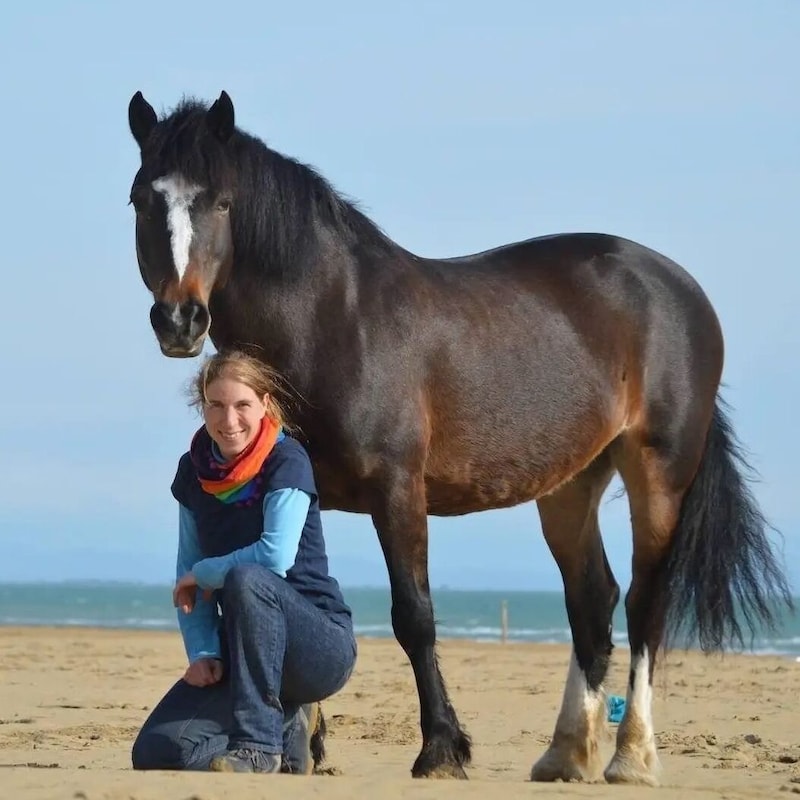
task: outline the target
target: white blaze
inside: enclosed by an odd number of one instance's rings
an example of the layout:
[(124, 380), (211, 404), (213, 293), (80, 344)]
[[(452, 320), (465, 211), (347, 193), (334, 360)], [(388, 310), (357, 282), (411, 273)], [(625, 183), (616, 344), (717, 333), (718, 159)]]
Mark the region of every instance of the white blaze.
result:
[(167, 225), (170, 232), (172, 255), (179, 281), (182, 279), (189, 262), (189, 256), (193, 233), (190, 209), (195, 198), (203, 188), (189, 183), (179, 174), (172, 174), (155, 180), (152, 185), (154, 190), (161, 193), (164, 197), (167, 208)]

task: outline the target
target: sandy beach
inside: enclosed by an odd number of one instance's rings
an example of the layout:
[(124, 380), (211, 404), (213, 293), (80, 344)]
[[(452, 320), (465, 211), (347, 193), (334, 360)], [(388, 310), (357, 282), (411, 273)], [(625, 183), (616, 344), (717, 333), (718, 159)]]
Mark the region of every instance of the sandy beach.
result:
[[(786, 659), (732, 655), (722, 658), (675, 651), (658, 673), (654, 707), (657, 739), (663, 766), (662, 786), (656, 789), (574, 784), (533, 784), (528, 781), (530, 766), (548, 744), (559, 705), (569, 656), (566, 647), (525, 644), (478, 644), (462, 641), (442, 641), (439, 654), (455, 706), (475, 743), (468, 781), (414, 781), (408, 772), (419, 747), (417, 698), (408, 661), (394, 640), (361, 639), (358, 666), (347, 688), (323, 705), (329, 725), (327, 774), (312, 776), (246, 776), (203, 773), (134, 773), (129, 766), (130, 745), (145, 715), (184, 668), (184, 655), (178, 634), (84, 629), (0, 628), (0, 798), (130, 799), (171, 798), (209, 800), (262, 798), (324, 796), (332, 800), (359, 797), (471, 798), (503, 795), (504, 800), (533, 796), (562, 797), (756, 798), (800, 793), (800, 665)], [(628, 652), (617, 648), (607, 688), (610, 693), (624, 694)], [(611, 755), (614, 725), (610, 725), (606, 753)]]

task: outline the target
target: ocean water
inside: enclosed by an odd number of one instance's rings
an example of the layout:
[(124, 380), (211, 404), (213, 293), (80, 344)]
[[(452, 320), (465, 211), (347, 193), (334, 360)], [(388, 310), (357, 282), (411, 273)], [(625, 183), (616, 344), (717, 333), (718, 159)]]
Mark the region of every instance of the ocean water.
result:
[[(78, 583), (0, 584), (0, 625), (79, 626), (159, 630), (177, 630), (176, 612), (171, 603), (171, 587), (121, 583)], [(561, 592), (462, 591), (442, 588), (432, 591), (439, 638), (457, 638), (490, 642), (501, 642), (503, 603), (507, 610), (507, 634), (509, 642), (568, 643), (571, 637)], [(392, 637), (389, 590), (381, 588), (344, 588), (344, 594), (353, 611), (357, 635), (372, 637)], [(778, 655), (800, 661), (800, 615), (783, 617), (778, 633), (763, 633), (757, 636), (748, 651), (758, 654)], [(627, 643), (624, 615), (621, 603), (614, 617), (614, 641), (622, 645)]]

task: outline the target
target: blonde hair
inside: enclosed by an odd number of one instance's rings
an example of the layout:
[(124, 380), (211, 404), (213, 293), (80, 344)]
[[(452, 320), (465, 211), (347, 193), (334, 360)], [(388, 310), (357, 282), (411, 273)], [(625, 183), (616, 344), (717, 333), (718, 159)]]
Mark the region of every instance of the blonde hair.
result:
[(203, 406), (207, 401), (207, 386), (221, 377), (230, 378), (247, 386), (260, 398), (267, 394), (267, 415), (283, 427), (290, 429), (283, 406), (275, 394), (285, 393), (281, 376), (275, 369), (258, 359), (238, 350), (226, 350), (207, 357), (189, 385), (190, 405), (201, 411)]

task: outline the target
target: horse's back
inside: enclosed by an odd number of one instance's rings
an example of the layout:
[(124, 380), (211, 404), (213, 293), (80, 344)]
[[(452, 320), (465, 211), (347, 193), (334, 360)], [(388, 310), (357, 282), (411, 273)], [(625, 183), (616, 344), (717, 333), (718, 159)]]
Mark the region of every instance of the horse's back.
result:
[(616, 341), (629, 350), (635, 339), (688, 331), (703, 332), (706, 337), (721, 338), (716, 314), (704, 291), (688, 271), (661, 253), (622, 237), (596, 233), (562, 233), (534, 238), (456, 259), (425, 261), (422, 267), (434, 301), (428, 310), (447, 319), (467, 318), (485, 326), (474, 330), (474, 334), (484, 334), (487, 344), (499, 344), (490, 333), (504, 334), (507, 348), (552, 334), (557, 328), (571, 327), (578, 343), (595, 349)]
[(713, 308), (697, 283), (681, 267), (659, 253), (625, 239), (601, 234), (563, 234), (532, 239), (459, 259), (426, 264), (436, 300), (433, 314), (417, 330), (417, 340), (429, 347), (427, 392), (432, 428), (427, 470), (430, 501), (435, 513), (446, 513), (447, 505), (463, 508), (471, 497), (477, 506), (510, 505), (542, 495), (584, 468), (640, 412), (647, 395), (682, 385), (687, 393), (716, 391), (716, 362), (721, 359), (721, 337)]
[(642, 279), (650, 278), (661, 281), (675, 291), (688, 290), (704, 298), (704, 292), (687, 270), (663, 254), (632, 240), (611, 234), (588, 232), (566, 232), (535, 237), (467, 255), (444, 259), (425, 259), (424, 263), (431, 275), (440, 279), (463, 280), (464, 284), (476, 280), (519, 278), (525, 276), (536, 285), (557, 283), (561, 280), (584, 280), (593, 273), (607, 279), (623, 274), (637, 274)]
[(702, 347), (702, 340), (712, 343), (722, 340), (718, 322), (708, 297), (687, 271), (666, 256), (630, 240), (605, 234), (577, 233), (539, 237), (457, 259), (423, 262), (421, 282), (426, 290), (397, 298), (401, 314), (422, 294), (424, 313), (414, 321), (414, 340), (436, 350), (438, 362), (447, 361), (451, 371), (464, 371), (460, 379), (497, 380), (505, 368), (511, 377), (526, 373), (526, 366), (541, 376), (558, 374), (577, 383), (592, 375), (606, 374), (610, 365), (644, 359), (654, 337), (671, 342), (676, 353)]

